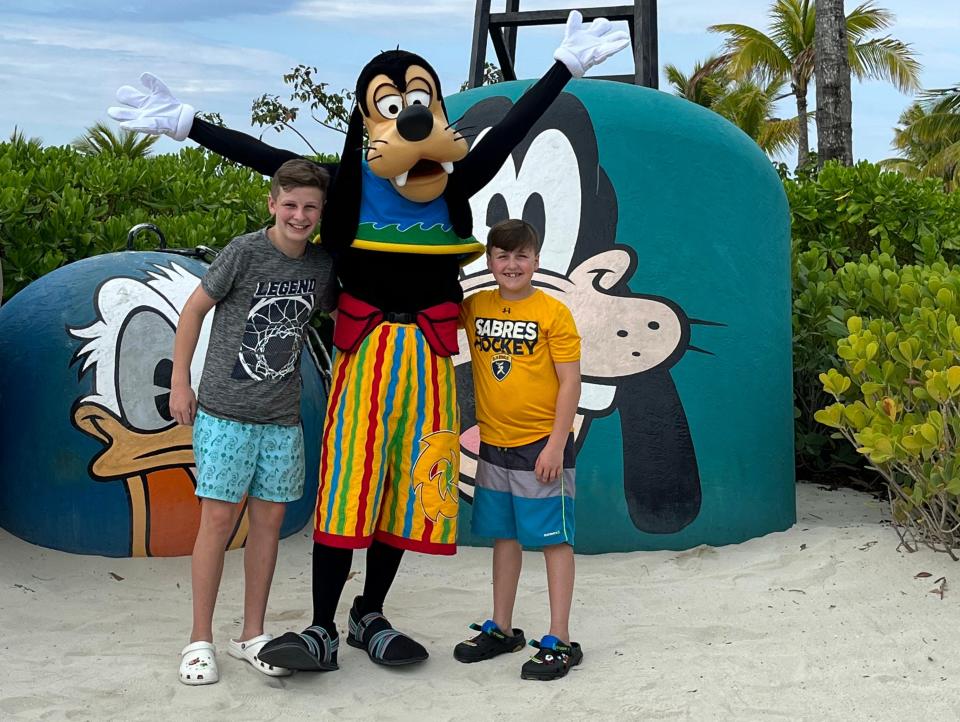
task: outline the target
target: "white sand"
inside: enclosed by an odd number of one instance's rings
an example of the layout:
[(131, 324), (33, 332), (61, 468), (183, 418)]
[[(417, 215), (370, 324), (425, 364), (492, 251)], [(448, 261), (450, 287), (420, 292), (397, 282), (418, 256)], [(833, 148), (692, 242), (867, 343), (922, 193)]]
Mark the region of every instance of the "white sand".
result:
[[(799, 523), (791, 530), (733, 546), (685, 551), (579, 556), (572, 629), (585, 650), (585, 662), (562, 681), (538, 683), (518, 679), (525, 652), (470, 666), (452, 660), (452, 646), (470, 633), (466, 624), (489, 616), (489, 550), (465, 548), (453, 559), (408, 554), (388, 602), (387, 614), (396, 626), (417, 636), (432, 653), (427, 663), (399, 671), (373, 666), (360, 650), (342, 646), (339, 672), (270, 679), (226, 654), (225, 641), (240, 629), (242, 552), (229, 552), (216, 616), (221, 682), (191, 689), (177, 682), (178, 654), (190, 631), (189, 559), (115, 559), (72, 555), (39, 548), (0, 531), (0, 610), (4, 635), (0, 657), (0, 719), (245, 720), (301, 719), (424, 720), (469, 719), (911, 720), (960, 719), (960, 594), (948, 586), (943, 598), (930, 592), (939, 576), (952, 581), (960, 568), (944, 554), (898, 552), (898, 537), (884, 521), (886, 507), (865, 494), (798, 485)], [(266, 627), (272, 633), (302, 629), (310, 619), (309, 534), (305, 531), (283, 541)], [(545, 633), (547, 600), (542, 558), (529, 552), (514, 623), (535, 637)], [(337, 621), (345, 627), (347, 606), (362, 587), (362, 575), (348, 582)], [(362, 554), (357, 554), (353, 569), (363, 570)]]

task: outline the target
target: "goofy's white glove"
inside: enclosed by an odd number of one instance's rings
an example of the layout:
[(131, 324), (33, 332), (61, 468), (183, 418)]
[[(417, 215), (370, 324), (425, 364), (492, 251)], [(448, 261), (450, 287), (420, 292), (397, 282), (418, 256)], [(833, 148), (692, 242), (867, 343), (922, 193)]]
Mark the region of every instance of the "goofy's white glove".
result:
[(139, 80), (150, 93), (146, 94), (129, 85), (120, 87), (115, 95), (122, 106), (109, 107), (107, 112), (110, 117), (120, 122), (121, 128), (131, 131), (157, 135), (162, 134), (167, 135), (178, 141), (182, 141), (186, 139), (191, 129), (195, 110), (192, 106), (181, 102), (172, 95), (166, 85), (157, 77), (149, 73), (143, 73)]
[(563, 63), (574, 77), (582, 77), (588, 70), (629, 45), (630, 41), (629, 33), (624, 30), (614, 30), (611, 22), (604, 18), (599, 18), (587, 25), (583, 25), (583, 17), (579, 11), (574, 10), (569, 14), (565, 29), (565, 36), (561, 44), (554, 53), (554, 59)]

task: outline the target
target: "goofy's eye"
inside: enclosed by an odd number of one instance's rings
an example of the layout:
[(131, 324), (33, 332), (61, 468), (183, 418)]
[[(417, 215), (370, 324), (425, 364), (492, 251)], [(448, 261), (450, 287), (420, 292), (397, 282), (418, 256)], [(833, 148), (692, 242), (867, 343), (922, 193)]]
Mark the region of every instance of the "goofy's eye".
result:
[(428, 91), (422, 90), (413, 90), (405, 94), (407, 108), (417, 105), (429, 106), (431, 101), (431, 95)]
[(395, 119), (403, 108), (402, 99), (400, 95), (391, 94), (380, 98), (375, 103), (378, 110), (383, 117), (390, 119)]

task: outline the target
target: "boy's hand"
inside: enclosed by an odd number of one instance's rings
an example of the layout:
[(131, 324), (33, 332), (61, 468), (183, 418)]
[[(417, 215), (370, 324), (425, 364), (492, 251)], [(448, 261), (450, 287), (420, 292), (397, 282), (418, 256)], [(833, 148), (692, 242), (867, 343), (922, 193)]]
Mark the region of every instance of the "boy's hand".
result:
[(556, 445), (552, 445), (548, 442), (537, 458), (535, 465), (535, 474), (539, 483), (546, 484), (557, 480), (562, 476), (563, 470), (563, 446)]
[(178, 386), (171, 389), (169, 405), (170, 410), (173, 417), (179, 424), (187, 426), (192, 426), (195, 418), (197, 407), (197, 401), (196, 396), (192, 388), (188, 385)]

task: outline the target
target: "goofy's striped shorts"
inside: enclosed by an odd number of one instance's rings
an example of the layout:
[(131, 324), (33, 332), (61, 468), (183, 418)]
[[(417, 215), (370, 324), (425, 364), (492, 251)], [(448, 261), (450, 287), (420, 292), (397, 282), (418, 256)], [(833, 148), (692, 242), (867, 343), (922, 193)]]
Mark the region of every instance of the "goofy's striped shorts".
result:
[(416, 324), (383, 323), (376, 327), (353, 353), (336, 353), (321, 449), (320, 476), (313, 540), (331, 547), (366, 548), (376, 539), (395, 547), (434, 554), (455, 554), (458, 508), (459, 420), (452, 358), (436, 356)]

